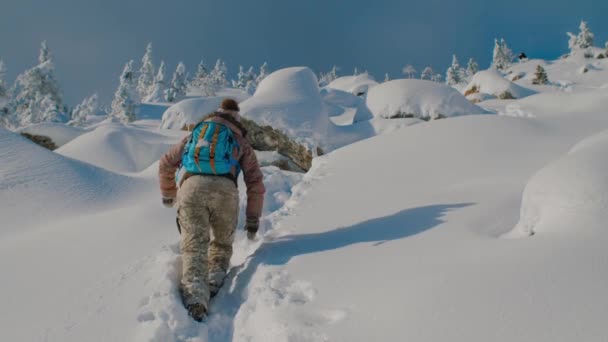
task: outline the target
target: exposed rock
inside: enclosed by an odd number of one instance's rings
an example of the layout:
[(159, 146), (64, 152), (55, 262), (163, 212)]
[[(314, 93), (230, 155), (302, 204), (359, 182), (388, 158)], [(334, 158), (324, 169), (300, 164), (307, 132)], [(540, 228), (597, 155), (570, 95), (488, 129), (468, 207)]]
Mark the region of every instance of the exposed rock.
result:
[(26, 138), (38, 145), (39, 145), (50, 150), (54, 150), (57, 149), (57, 145), (52, 141), (52, 139), (46, 136), (40, 135), (34, 135), (27, 133), (22, 132), (21, 135)]

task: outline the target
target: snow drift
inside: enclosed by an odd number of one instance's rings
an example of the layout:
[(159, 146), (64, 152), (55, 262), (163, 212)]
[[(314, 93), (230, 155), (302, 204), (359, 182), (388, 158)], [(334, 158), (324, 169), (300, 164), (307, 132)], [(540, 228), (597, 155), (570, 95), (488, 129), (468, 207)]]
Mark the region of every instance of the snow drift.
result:
[(79, 136), (85, 133), (85, 129), (67, 125), (62, 123), (56, 123), (49, 122), (45, 123), (41, 123), (32, 125), (22, 128), (16, 131), (35, 135), (48, 136), (55, 143), (57, 147), (60, 147)]
[(353, 76), (348, 76), (340, 77), (331, 82), (326, 88), (334, 89), (344, 91), (352, 94), (358, 96), (366, 94), (370, 88), (371, 88), (379, 84), (377, 83), (371, 75), (364, 73), (359, 75)]
[(519, 223), (507, 237), (527, 236), (540, 232), (554, 230), (556, 226), (567, 224), (571, 230), (578, 230), (581, 226), (597, 224), (603, 225), (608, 217), (608, 179), (605, 174), (608, 167), (608, 130), (599, 134), (584, 140), (563, 157), (543, 168), (531, 178), (524, 191)]
[(522, 98), (536, 93), (533, 90), (522, 87), (506, 79), (499, 71), (492, 69), (477, 72), (473, 77), (470, 82), (464, 90), (464, 94), (472, 94), (479, 93), (492, 95), (501, 98)]
[(100, 126), (94, 130), (77, 138), (55, 151), (65, 156), (80, 160), (116, 172), (138, 172), (144, 170), (159, 159), (170, 147), (169, 142), (165, 142), (164, 136), (118, 123), (108, 123)]
[(201, 120), (205, 116), (217, 110), (224, 98), (222, 97), (208, 97), (204, 98), (196, 98), (183, 100), (173, 105), (166, 110), (163, 115), (160, 127), (162, 129), (182, 129), (185, 125), (195, 123)]
[(67, 158), (38, 146), (16, 134), (0, 128), (0, 198), (0, 216), (3, 222), (19, 222), (18, 226), (2, 225), (1, 235), (23, 232), (30, 223), (52, 217), (57, 218), (85, 211), (98, 210), (116, 199), (119, 195), (129, 191), (136, 182), (130, 178), (115, 174), (85, 163)]
[(410, 79), (401, 79), (383, 83), (375, 87), (371, 88), (367, 96), (367, 104), (369, 108), (376, 117), (390, 118), (395, 117), (403, 117), (412, 116), (417, 118), (432, 119), (440, 117), (448, 117), (469, 114), (481, 114), (486, 112), (483, 109), (471, 103), (457, 91), (451, 87), (431, 81)]
[(293, 67), (273, 72), (260, 83), (253, 97), (240, 104), (242, 116), (255, 121), (259, 124), (271, 126), (284, 132), (299, 142), (309, 146), (323, 145), (329, 121), (327, 114), (323, 107), (323, 103), (317, 83), (317, 78), (309, 68), (303, 67)]

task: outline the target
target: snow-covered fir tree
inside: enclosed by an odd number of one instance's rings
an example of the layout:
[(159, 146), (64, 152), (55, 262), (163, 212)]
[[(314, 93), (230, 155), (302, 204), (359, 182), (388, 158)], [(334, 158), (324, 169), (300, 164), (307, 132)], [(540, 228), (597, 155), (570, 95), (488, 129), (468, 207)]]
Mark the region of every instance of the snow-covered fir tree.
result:
[(318, 81), (319, 81), (319, 86), (322, 87), (326, 86), (338, 78), (337, 67), (334, 65), (331, 70), (327, 73), (320, 73)]
[(443, 82), (443, 78), (442, 74), (436, 74), (432, 77), (431, 81), (439, 83), (442, 83)]
[(126, 64), (120, 77), (120, 83), (118, 88), (115, 93), (112, 103), (110, 116), (114, 117), (125, 123), (135, 121), (136, 117), (136, 108), (137, 102), (135, 98), (135, 83), (133, 67), (133, 61), (131, 60)]
[(169, 87), (166, 92), (166, 100), (169, 102), (175, 102), (181, 99), (186, 95), (187, 87), (187, 81), (186, 68), (184, 63), (180, 62), (177, 67), (174, 73)]
[[(0, 102), (4, 104), (3, 98), (6, 98), (8, 94), (8, 90), (7, 88), (5, 79), (6, 75), (6, 68), (3, 60), (1, 58), (0, 61)], [(0, 107), (4, 107), (1, 104)]]
[(579, 33), (576, 35), (568, 31), (567, 34), (570, 38), (568, 44), (571, 52), (575, 52), (579, 50), (586, 49), (593, 46), (594, 34), (590, 30), (586, 21), (581, 21), (579, 28)]
[(234, 88), (244, 89), (248, 88), (250, 89), (255, 88), (256, 84), (255, 84), (257, 76), (255, 74), (253, 67), (250, 67), (246, 72), (243, 66), (239, 66), (239, 71), (237, 75), (237, 80), (232, 82)]
[(358, 76), (360, 73), (357, 67), (355, 67), (353, 72), (353, 76)]
[(71, 114), (71, 120), (68, 124), (75, 126), (83, 126), (86, 122), (88, 117), (96, 114), (99, 108), (98, 95), (94, 94), (86, 98), (79, 104), (74, 108)]
[(144, 100), (146, 102), (161, 102), (165, 101), (166, 84), (165, 81), (165, 64), (162, 60), (159, 68), (155, 77), (150, 91), (148, 95)]
[(209, 74), (208, 70), (203, 60), (201, 60), (197, 67), (197, 70), (194, 77), (191, 79), (190, 86), (191, 89), (199, 91), (205, 95), (205, 89)]
[(495, 38), (495, 44), (493, 52), (493, 58), (492, 67), (499, 70), (505, 70), (510, 67), (514, 58), (514, 55), (510, 48), (509, 49), (504, 39), (499, 40)]
[(259, 85), (263, 79), (267, 77), (269, 74), (268, 66), (267, 62), (264, 62), (260, 67), (259, 72), (255, 80), (255, 86)]
[(145, 53), (141, 61), (141, 66), (139, 70), (138, 77), (137, 85), (136, 89), (140, 99), (146, 98), (150, 94), (154, 82), (155, 74), (155, 68), (153, 64), (152, 57), (152, 43), (148, 43)]
[(434, 75), (435, 75), (434, 71), (430, 66), (426, 66), (428, 67), (424, 68), (421, 74), (420, 78), (423, 80), (431, 80), (433, 76)]
[(535, 76), (533, 80), (532, 81), (533, 84), (540, 85), (544, 85), (548, 83), (549, 83), (548, 77), (546, 72), (544, 68), (540, 65), (538, 65), (536, 69)]
[(388, 73), (385, 73), (384, 82), (386, 82), (390, 81), (390, 78)]
[(218, 59), (214, 67), (209, 74), (205, 83), (205, 91), (208, 96), (215, 96), (218, 91), (228, 86), (228, 81), (226, 77), (227, 73), (227, 68), (225, 63), (220, 59)]
[(453, 58), (451, 66), (447, 69), (446, 76), (446, 83), (449, 85), (456, 85), (465, 82), (464, 75), (465, 71), (464, 70), (460, 65), (456, 55), (453, 55)]
[(21, 126), (48, 121), (64, 121), (68, 118), (63, 114), (64, 109), (62, 95), (59, 85), (54, 75), (54, 67), (51, 54), (46, 42), (42, 42), (40, 51), (39, 60), (41, 63), (19, 75), (10, 91), (11, 97), (6, 107), (9, 115), (13, 116), (13, 120), (17, 125)]
[(470, 58), (467, 65), (466, 73), (468, 77), (471, 77), (476, 74), (479, 70), (479, 66), (477, 62), (472, 58)]
[(411, 64), (407, 64), (402, 70), (403, 74), (408, 78), (415, 78), (417, 71)]

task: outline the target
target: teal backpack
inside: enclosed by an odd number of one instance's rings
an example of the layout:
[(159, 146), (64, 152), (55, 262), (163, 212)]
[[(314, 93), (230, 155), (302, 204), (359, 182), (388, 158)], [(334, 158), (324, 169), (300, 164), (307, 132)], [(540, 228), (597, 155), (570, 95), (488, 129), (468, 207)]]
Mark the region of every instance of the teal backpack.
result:
[(189, 140), (185, 146), (184, 153), (182, 159), (182, 171), (194, 174), (217, 175), (226, 175), (232, 177), (231, 170), (233, 166), (236, 170), (235, 179), (241, 170), (237, 159), (240, 152), (240, 147), (231, 129), (225, 125), (216, 122), (204, 121), (197, 124), (193, 130)]

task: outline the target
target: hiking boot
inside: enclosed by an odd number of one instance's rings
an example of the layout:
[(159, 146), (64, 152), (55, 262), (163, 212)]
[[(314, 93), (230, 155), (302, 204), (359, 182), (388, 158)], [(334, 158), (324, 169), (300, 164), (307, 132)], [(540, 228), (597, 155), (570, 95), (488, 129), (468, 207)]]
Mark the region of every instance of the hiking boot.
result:
[(205, 318), (207, 312), (207, 308), (202, 304), (192, 304), (187, 306), (187, 309), (189, 314), (195, 321), (200, 322)]

